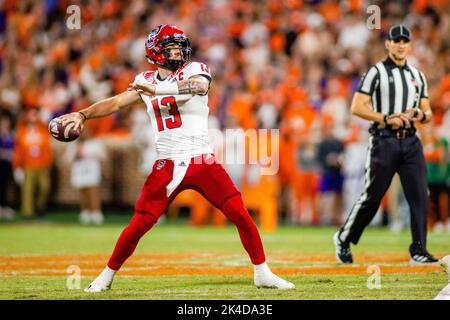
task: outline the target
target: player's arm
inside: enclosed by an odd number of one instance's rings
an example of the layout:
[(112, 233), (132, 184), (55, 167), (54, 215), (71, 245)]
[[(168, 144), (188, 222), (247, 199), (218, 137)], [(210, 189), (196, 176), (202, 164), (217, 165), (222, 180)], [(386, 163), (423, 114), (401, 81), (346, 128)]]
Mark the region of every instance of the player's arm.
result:
[(351, 113), (357, 116), (366, 120), (373, 121), (382, 124), (392, 125), (394, 129), (398, 129), (404, 125), (408, 126), (409, 122), (406, 116), (401, 114), (393, 114), (388, 117), (386, 117), (381, 113), (373, 111), (371, 104), (371, 96), (360, 92), (356, 92), (353, 97), (351, 108)]
[(422, 98), (420, 101), (419, 108), (417, 108), (409, 109), (406, 113), (411, 121), (417, 122), (418, 121), (422, 123), (427, 123), (431, 121), (432, 116), (432, 112), (429, 100), (428, 98)]
[(427, 123), (431, 121), (432, 116), (432, 112), (429, 100), (428, 90), (428, 86), (427, 81), (425, 75), (421, 72), (419, 72), (419, 76), (422, 84), (421, 89), (420, 102), (418, 108), (409, 109), (406, 113), (410, 120), (416, 122), (418, 121), (422, 123)]
[(430, 103), (428, 98), (422, 98), (420, 101), (420, 110), (421, 110), (423, 114), (421, 118), (419, 119), (418, 120), (423, 123), (427, 123), (431, 121), (432, 116), (432, 112)]
[(205, 76), (200, 75), (195, 75), (189, 79), (177, 82), (180, 94), (204, 95), (208, 92), (210, 84), (210, 80), (205, 77)]
[(133, 105), (137, 104), (142, 103), (141, 97), (137, 92), (133, 90), (134, 91), (126, 91), (119, 94), (115, 96), (99, 101), (84, 109), (78, 112), (74, 112), (64, 115), (60, 117), (64, 125), (70, 122), (75, 122), (75, 130), (79, 127), (83, 127), (84, 120), (92, 119), (107, 116), (118, 111), (121, 111)]
[(194, 75), (188, 79), (171, 83), (163, 83), (155, 85), (148, 83), (130, 83), (130, 89), (133, 89), (140, 94), (143, 94), (148, 96), (167, 95), (187, 94), (198, 95), (204, 95), (209, 91), (210, 80), (204, 76), (200, 75)]

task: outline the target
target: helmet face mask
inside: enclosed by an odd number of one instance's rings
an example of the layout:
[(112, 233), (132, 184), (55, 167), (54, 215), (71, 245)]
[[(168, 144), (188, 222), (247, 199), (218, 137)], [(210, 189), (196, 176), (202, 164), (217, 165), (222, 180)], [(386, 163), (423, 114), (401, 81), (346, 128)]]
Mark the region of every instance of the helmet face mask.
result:
[[(191, 49), (189, 40), (181, 29), (170, 25), (160, 25), (149, 34), (145, 43), (146, 56), (149, 62), (170, 70), (176, 70), (190, 60), (192, 51)], [(171, 59), (171, 52), (173, 48), (173, 45), (177, 45), (181, 51), (181, 59)]]

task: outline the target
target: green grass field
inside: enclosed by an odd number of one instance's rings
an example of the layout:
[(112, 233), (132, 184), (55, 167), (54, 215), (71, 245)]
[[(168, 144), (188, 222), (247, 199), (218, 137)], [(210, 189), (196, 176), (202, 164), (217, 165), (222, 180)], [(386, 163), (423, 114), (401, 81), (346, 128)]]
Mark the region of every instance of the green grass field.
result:
[[(202, 299), (293, 299), (431, 299), (447, 284), (447, 275), (437, 267), (409, 267), (407, 250), (410, 240), (409, 230), (396, 235), (385, 229), (367, 229), (358, 245), (353, 247), (355, 266), (341, 266), (335, 263), (332, 239), (335, 228), (291, 227), (280, 227), (274, 234), (261, 234), (269, 264), (274, 271), (296, 284), (296, 289), (287, 291), (254, 288), (252, 281), (252, 268), (234, 227), (218, 228), (209, 227), (195, 228), (179, 222), (160, 223), (143, 237), (135, 253), (124, 265), (115, 280), (111, 291), (98, 294), (89, 294), (82, 291), (104, 266), (120, 233), (131, 216), (109, 216), (105, 225), (99, 227), (91, 226), (81, 226), (76, 223), (76, 215), (53, 215), (45, 222), (24, 222), (0, 223), (0, 299)], [(450, 254), (450, 234), (430, 234), (428, 249), (438, 257)], [(81, 289), (67, 289), (68, 277), (67, 268), (72, 264), (80, 267)], [(381, 289), (368, 289), (367, 284), (372, 273), (366, 272), (369, 265), (377, 265), (380, 269)]]

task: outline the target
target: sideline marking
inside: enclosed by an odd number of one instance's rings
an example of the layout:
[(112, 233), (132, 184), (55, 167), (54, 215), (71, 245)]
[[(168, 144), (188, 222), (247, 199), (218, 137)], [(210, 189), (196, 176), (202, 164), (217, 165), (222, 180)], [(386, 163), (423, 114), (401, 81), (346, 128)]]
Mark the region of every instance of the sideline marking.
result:
[(433, 300), (450, 300), (450, 255), (447, 255), (439, 261), (439, 264), (443, 267), (449, 278), (448, 283), (439, 293)]

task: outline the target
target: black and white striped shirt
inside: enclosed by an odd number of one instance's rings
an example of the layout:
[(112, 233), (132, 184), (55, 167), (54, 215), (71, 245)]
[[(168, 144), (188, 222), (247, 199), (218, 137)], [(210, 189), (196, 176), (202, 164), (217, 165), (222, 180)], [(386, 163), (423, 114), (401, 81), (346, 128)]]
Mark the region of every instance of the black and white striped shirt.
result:
[(397, 66), (389, 56), (386, 60), (379, 62), (371, 67), (363, 76), (359, 85), (358, 92), (371, 96), (373, 110), (381, 113), (385, 115), (389, 115), (395, 113), (400, 113), (411, 108), (418, 108), (420, 104), (420, 99), (424, 98), (428, 98), (428, 89), (426, 79), (423, 73), (413, 66), (406, 64), (403, 66)]

